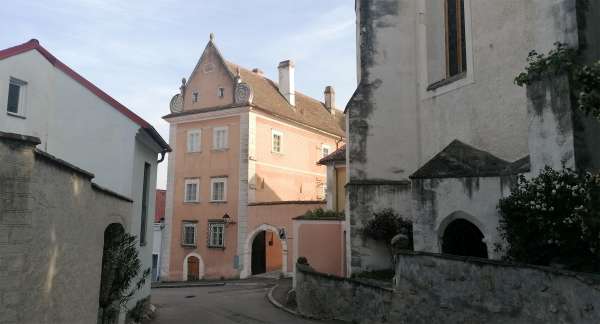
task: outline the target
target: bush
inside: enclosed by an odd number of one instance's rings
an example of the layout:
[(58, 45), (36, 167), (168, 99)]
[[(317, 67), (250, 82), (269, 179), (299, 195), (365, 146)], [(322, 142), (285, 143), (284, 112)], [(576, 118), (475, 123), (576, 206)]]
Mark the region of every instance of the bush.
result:
[(363, 236), (373, 239), (373, 240), (383, 242), (392, 254), (392, 239), (399, 234), (405, 235), (409, 240), (410, 247), (412, 250), (412, 223), (399, 217), (392, 209), (387, 209), (380, 212), (374, 213), (374, 217), (366, 223), (363, 229)]
[(518, 184), (509, 197), (500, 200), (499, 207), (501, 218), (499, 228), (500, 235), (506, 241), (506, 246), (497, 245), (497, 251), (505, 253), (505, 258), (512, 261), (543, 265), (559, 265), (570, 270), (600, 272), (600, 177), (591, 173), (579, 174), (569, 169), (558, 171), (546, 167), (539, 176), (529, 180), (522, 176), (519, 179)]
[(307, 211), (303, 216), (303, 217), (312, 219), (333, 218), (344, 218), (344, 212), (338, 212), (331, 210), (325, 210), (322, 208), (316, 208), (318, 209)]

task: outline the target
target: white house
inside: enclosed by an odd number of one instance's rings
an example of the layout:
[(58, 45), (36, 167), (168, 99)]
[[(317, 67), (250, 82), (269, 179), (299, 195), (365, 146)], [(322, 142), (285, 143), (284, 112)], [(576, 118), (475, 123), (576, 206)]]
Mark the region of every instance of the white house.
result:
[[(150, 268), (152, 260), (152, 227), (153, 223), (157, 165), (171, 149), (151, 125), (67, 66), (41, 46), (37, 40), (33, 39), (26, 43), (0, 51), (0, 108), (0, 131), (38, 137), (41, 141), (39, 149), (95, 175), (93, 182), (98, 185), (133, 201), (131, 215), (120, 224), (129, 232), (137, 236), (139, 240), (139, 254), (146, 268)], [(150, 295), (150, 281), (139, 291), (136, 300)]]

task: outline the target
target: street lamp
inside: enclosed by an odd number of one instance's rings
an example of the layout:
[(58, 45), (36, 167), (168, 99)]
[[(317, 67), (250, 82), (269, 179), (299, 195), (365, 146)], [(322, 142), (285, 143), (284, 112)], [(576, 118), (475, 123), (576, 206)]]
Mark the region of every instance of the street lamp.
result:
[(226, 226), (230, 224), (234, 224), (236, 223), (232, 221), (230, 216), (226, 213), (222, 218), (225, 225)]

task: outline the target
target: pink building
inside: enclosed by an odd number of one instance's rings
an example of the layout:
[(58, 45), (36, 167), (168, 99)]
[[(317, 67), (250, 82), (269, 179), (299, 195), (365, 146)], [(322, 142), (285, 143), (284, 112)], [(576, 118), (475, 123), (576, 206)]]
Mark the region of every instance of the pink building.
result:
[(293, 272), (292, 248), (294, 244), (292, 219), (303, 214), (308, 210), (325, 206), (326, 180), (326, 167), (315, 163), (344, 144), (344, 114), (335, 109), (335, 94), (330, 86), (325, 91), (324, 103), (295, 91), (293, 61), (284, 61), (278, 65), (279, 83), (269, 80), (258, 69), (248, 70), (224, 59), (211, 37), (200, 59), (188, 79), (182, 81), (181, 92), (171, 100), (171, 114), (164, 117), (170, 124), (170, 144), (174, 150), (169, 159), (166, 205), (166, 234), (161, 265), (161, 279), (166, 280), (194, 280), (204, 278), (244, 278), (254, 274), (277, 271), (289, 275)]

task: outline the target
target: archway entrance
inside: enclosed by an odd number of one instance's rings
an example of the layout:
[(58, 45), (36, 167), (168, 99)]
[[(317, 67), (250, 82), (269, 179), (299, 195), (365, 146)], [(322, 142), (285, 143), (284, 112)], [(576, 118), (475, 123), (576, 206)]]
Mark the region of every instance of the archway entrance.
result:
[(102, 264), (101, 275), (101, 284), (99, 296), (99, 310), (98, 319), (101, 324), (109, 324), (116, 323), (119, 315), (119, 308), (112, 295), (113, 291), (112, 287), (115, 283), (115, 279), (119, 264), (116, 262), (119, 258), (120, 248), (122, 245), (125, 230), (121, 224), (116, 223), (112, 223), (104, 230), (104, 238)]
[(487, 246), (483, 240), (484, 236), (477, 226), (470, 222), (464, 219), (456, 219), (447, 226), (444, 232), (442, 240), (442, 253), (464, 256), (470, 256), (482, 258), (488, 258)]
[(256, 234), (252, 242), (251, 271), (252, 276), (265, 273), (269, 273), (282, 270), (282, 245), (277, 233), (272, 231), (262, 230)]
[(187, 262), (187, 281), (197, 281), (200, 279), (199, 276), (199, 265), (200, 263), (198, 258), (194, 256), (189, 256)]

